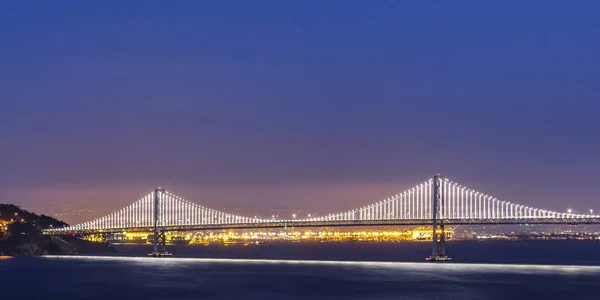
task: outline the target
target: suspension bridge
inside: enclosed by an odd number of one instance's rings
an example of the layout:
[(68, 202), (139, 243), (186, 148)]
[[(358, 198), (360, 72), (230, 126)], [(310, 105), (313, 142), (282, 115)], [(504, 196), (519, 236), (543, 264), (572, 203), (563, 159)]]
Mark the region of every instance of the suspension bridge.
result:
[(118, 232), (145, 232), (152, 231), (154, 235), (154, 244), (152, 256), (167, 256), (165, 232), (195, 230), (241, 229), (266, 228), (357, 226), (407, 225), (427, 225), (433, 227), (433, 249), (429, 261), (450, 261), (445, 252), (445, 237), (444, 230), (446, 225), (515, 224), (600, 224), (600, 215), (566, 213), (532, 207), (498, 199), (454, 182), (438, 174), (432, 178), (421, 183), (401, 193), (371, 204), (341, 212), (307, 218), (291, 219), (261, 218), (244, 216), (213, 209), (188, 201), (161, 188), (156, 189), (133, 203), (106, 216), (87, 222), (63, 228), (48, 229), (43, 232), (49, 235), (113, 233)]

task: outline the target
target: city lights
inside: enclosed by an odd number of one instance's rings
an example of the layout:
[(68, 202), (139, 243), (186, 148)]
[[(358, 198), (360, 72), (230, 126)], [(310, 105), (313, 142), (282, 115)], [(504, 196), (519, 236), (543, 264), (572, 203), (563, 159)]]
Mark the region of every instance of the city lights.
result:
[[(359, 230), (347, 231), (325, 230), (313, 230), (309, 229), (303, 230), (253, 230), (194, 232), (172, 232), (167, 234), (167, 243), (172, 244), (200, 244), (207, 245), (215, 243), (218, 244), (243, 244), (259, 242), (314, 242), (346, 242), (350, 241), (359, 242), (386, 242), (431, 240), (432, 236), (432, 227), (416, 227), (416, 228), (400, 230)], [(144, 244), (152, 242), (153, 234), (149, 232), (128, 233), (124, 232), (111, 235), (110, 242), (115, 243), (140, 243)], [(105, 236), (92, 234), (85, 237), (86, 240), (95, 241), (104, 241)], [(445, 230), (446, 239), (452, 239), (454, 234), (454, 229)]]

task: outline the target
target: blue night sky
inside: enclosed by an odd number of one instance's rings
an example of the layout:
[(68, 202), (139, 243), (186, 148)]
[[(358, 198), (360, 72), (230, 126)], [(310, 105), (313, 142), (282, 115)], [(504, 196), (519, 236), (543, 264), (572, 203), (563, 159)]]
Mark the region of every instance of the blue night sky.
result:
[[(337, 1), (0, 1), (0, 159), (0, 202), (16, 203), (48, 213), (57, 213), (59, 204), (94, 209), (99, 216), (131, 203), (159, 184), (195, 203), (253, 214), (272, 208), (302, 208), (325, 213), (364, 205), (395, 194), (438, 173), (504, 200), (561, 211), (570, 206), (581, 212), (597, 208), (600, 136), (600, 2), (590, 1)], [(90, 216), (70, 216), (66, 221), (80, 221)]]

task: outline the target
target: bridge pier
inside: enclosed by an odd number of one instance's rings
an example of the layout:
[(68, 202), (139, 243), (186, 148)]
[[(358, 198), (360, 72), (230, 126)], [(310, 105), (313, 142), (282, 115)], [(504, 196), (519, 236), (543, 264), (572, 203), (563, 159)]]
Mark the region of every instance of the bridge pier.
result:
[(150, 256), (156, 257), (160, 257), (171, 256), (171, 253), (167, 252), (166, 245), (166, 236), (164, 231), (162, 230), (155, 230), (154, 232), (153, 251)]
[(428, 261), (433, 262), (448, 262), (452, 259), (445, 254), (445, 239), (446, 238), (445, 229), (441, 216), (441, 206), (444, 205), (442, 194), (442, 186), (441, 181), (444, 180), (439, 174), (433, 177), (433, 190), (432, 199), (433, 203), (432, 208), (433, 208), (432, 215), (433, 224), (432, 239), (432, 255), (425, 259)]
[(167, 257), (173, 255), (166, 251), (166, 238), (165, 231), (160, 229), (158, 224), (161, 219), (163, 212), (163, 204), (161, 200), (161, 195), (159, 193), (164, 193), (164, 189), (158, 187), (154, 192), (154, 202), (153, 231), (154, 235), (153, 248), (153, 252), (150, 253), (149, 256), (156, 257)]

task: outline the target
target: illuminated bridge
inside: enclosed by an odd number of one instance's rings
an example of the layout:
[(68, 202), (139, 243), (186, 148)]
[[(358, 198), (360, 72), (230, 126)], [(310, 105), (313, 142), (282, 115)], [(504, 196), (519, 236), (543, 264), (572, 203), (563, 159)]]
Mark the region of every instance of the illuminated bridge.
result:
[(55, 235), (72, 234), (89, 234), (127, 232), (154, 232), (154, 255), (159, 256), (167, 254), (165, 232), (174, 231), (295, 227), (371, 226), (392, 225), (426, 225), (433, 226), (433, 252), (430, 259), (436, 261), (450, 260), (445, 256), (444, 225), (505, 224), (600, 224), (600, 216), (558, 212), (504, 201), (466, 187), (438, 175), (396, 195), (371, 204), (341, 212), (300, 219), (269, 219), (243, 216), (209, 208), (186, 200), (160, 188), (156, 189), (128, 206), (98, 219), (68, 227), (45, 230), (45, 234)]

